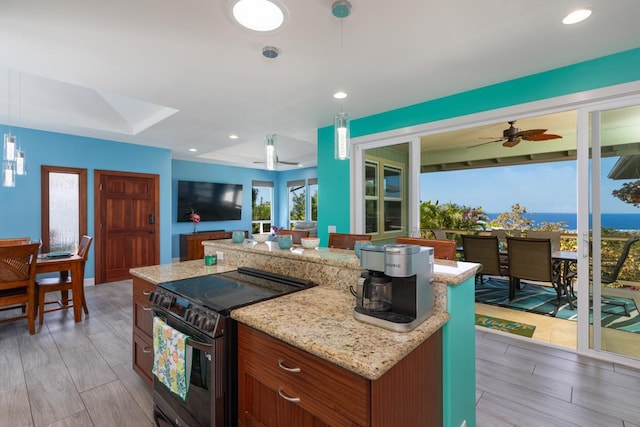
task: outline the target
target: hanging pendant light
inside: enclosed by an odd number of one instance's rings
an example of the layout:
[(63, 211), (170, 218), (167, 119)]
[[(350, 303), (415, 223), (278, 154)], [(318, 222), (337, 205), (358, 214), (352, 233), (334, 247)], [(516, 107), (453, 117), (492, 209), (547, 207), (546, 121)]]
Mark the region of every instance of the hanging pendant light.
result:
[[(351, 147), (350, 146), (350, 118), (348, 114), (343, 112), (341, 103), (341, 111), (335, 115), (334, 122), (334, 158), (340, 160), (345, 160), (350, 158)], [(343, 74), (343, 19), (349, 16), (351, 11), (351, 3), (345, 0), (338, 0), (332, 4), (332, 15), (340, 19), (340, 58), (341, 78), (344, 78)], [(334, 98), (342, 100), (347, 97), (347, 93), (342, 90), (334, 94)]]
[(15, 177), (14, 162), (10, 161), (3, 161), (2, 178), (2, 187), (15, 187)]
[[(268, 122), (269, 132), (265, 137), (265, 165), (266, 169), (272, 171), (276, 169), (278, 164), (277, 149), (277, 135), (272, 132), (271, 119), (271, 86), (269, 81), (268, 95)], [(262, 51), (263, 56), (269, 59), (275, 59), (279, 54), (278, 48), (271, 46), (265, 46)], [(269, 80), (271, 76), (271, 68), (269, 63)]]
[[(15, 187), (16, 183), (15, 175), (26, 175), (25, 153), (19, 147), (16, 140), (16, 136), (11, 133), (11, 127), (8, 133), (4, 134), (3, 155), (2, 173), (1, 178), (3, 187)], [(8, 82), (7, 86), (8, 90), (8, 118), (9, 126), (11, 125), (11, 70), (7, 70), (7, 74)], [(18, 86), (18, 102), (20, 107), (21, 101), (21, 75), (19, 75)], [(19, 122), (21, 113), (19, 110)]]
[(3, 159), (7, 161), (15, 161), (16, 145), (16, 139), (14, 135), (13, 136), (9, 130), (10, 133), (4, 134), (4, 140)]

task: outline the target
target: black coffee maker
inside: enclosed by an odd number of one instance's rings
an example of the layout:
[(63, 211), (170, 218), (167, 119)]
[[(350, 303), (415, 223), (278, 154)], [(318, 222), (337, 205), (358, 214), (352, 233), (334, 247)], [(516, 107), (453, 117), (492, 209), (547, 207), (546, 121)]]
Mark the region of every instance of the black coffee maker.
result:
[(361, 267), (365, 269), (358, 281), (356, 291), (356, 306), (354, 310), (354, 319), (398, 332), (408, 332), (430, 317), (433, 311), (433, 288), (431, 283), (433, 272), (433, 248), (414, 245), (391, 244), (363, 246), (361, 250)]

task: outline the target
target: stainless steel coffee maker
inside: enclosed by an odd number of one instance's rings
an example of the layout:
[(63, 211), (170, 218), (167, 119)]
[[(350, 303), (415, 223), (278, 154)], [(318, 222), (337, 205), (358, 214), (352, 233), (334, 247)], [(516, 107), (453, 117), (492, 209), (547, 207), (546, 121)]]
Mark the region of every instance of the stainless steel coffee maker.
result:
[(398, 332), (408, 332), (432, 315), (433, 307), (433, 288), (431, 282), (433, 274), (433, 248), (414, 245), (391, 244), (363, 246), (361, 250), (361, 267), (365, 269), (358, 281), (356, 289), (356, 305), (354, 311), (354, 318), (360, 321), (378, 326)]

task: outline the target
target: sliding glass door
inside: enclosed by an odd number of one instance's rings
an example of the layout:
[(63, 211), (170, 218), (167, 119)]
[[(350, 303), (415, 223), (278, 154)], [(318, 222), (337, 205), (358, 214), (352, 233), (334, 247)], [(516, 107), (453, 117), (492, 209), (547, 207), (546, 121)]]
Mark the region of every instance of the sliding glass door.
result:
[(577, 281), (579, 328), (578, 347), (580, 351), (597, 352), (612, 357), (640, 359), (640, 317), (637, 309), (640, 304), (640, 101), (636, 99), (597, 106), (580, 110), (578, 117), (579, 202), (578, 215), (578, 241), (579, 261)]

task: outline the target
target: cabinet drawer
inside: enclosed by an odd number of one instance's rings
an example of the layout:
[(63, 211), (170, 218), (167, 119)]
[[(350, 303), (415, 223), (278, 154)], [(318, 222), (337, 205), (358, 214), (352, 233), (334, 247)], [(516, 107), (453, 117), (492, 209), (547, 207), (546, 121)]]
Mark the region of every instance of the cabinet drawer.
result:
[(133, 277), (133, 299), (139, 298), (148, 300), (150, 293), (156, 290), (157, 286), (138, 277)]
[(369, 403), (369, 381), (364, 378), (308, 353), (241, 324), (239, 325), (238, 346), (239, 368), (279, 394), (281, 398), (289, 398), (306, 410), (331, 425), (344, 425), (344, 418), (349, 419), (359, 425), (368, 425)]
[(134, 332), (132, 338), (132, 351), (133, 369), (145, 382), (149, 387), (153, 387), (152, 366), (153, 368), (153, 343), (145, 337)]
[(152, 335), (153, 319), (152, 310), (152, 303), (148, 300), (139, 298), (133, 300), (133, 324), (134, 330), (140, 334), (145, 336), (150, 339)]

